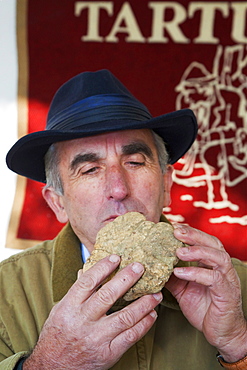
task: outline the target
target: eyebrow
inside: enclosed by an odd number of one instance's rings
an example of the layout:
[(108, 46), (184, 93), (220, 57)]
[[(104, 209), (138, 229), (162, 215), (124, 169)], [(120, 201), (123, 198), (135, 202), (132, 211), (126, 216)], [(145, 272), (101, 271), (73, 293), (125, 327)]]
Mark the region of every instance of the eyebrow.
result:
[(70, 170), (73, 171), (76, 169), (79, 164), (86, 162), (95, 162), (99, 160), (100, 158), (98, 157), (100, 156), (95, 153), (91, 152), (87, 153), (85, 153), (83, 154), (79, 153), (79, 154), (75, 156), (70, 165)]
[(123, 146), (122, 149), (122, 153), (125, 155), (133, 155), (131, 154), (141, 153), (147, 156), (148, 158), (153, 159), (153, 153), (149, 146), (145, 143), (140, 141), (137, 141)]
[[(152, 151), (148, 145), (142, 142), (138, 141), (137, 141), (126, 145), (122, 146), (122, 154), (125, 155), (130, 155), (138, 153), (142, 153), (148, 157), (148, 158), (153, 159), (153, 155)], [(91, 152), (87, 153), (80, 153), (75, 156), (70, 165), (70, 170), (73, 171), (82, 163), (89, 162), (96, 162), (100, 160), (100, 156), (97, 153)]]

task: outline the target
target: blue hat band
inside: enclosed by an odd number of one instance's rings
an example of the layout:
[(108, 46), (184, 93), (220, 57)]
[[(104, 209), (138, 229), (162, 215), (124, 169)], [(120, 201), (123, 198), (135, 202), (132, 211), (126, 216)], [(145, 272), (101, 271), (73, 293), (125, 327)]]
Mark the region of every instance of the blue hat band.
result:
[(99, 122), (109, 120), (131, 120), (142, 121), (151, 119), (152, 117), (147, 108), (138, 101), (135, 100), (131, 97), (126, 95), (110, 94), (102, 94), (89, 97), (79, 101), (61, 111), (48, 120), (46, 130), (73, 130), (80, 126), (95, 122)]

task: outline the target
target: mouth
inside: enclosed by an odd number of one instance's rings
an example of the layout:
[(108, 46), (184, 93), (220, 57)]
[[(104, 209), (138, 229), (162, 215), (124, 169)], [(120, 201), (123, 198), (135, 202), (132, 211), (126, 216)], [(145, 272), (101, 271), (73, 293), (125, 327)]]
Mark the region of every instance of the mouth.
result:
[[(108, 223), (113, 221), (118, 217), (127, 213), (132, 212), (137, 212), (139, 211), (126, 211), (126, 212), (119, 214), (121, 213), (117, 214), (111, 215), (104, 220), (104, 223)], [(140, 213), (142, 214), (142, 212), (139, 212)]]
[(118, 217), (121, 215), (113, 215), (109, 216), (106, 220), (105, 218), (104, 223), (108, 223), (113, 221)]

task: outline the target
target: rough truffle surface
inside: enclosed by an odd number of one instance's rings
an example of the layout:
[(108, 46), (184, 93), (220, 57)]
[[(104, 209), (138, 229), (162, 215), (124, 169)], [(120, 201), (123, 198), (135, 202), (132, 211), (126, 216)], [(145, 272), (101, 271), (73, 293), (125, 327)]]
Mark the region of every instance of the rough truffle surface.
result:
[(121, 262), (118, 269), (115, 273), (129, 264), (133, 262), (139, 262), (143, 264), (145, 268), (145, 272), (139, 280), (123, 297), (127, 301), (131, 301), (145, 294), (156, 293), (162, 289), (172, 273), (174, 265), (178, 262), (176, 255), (176, 249), (184, 245), (183, 243), (175, 238), (173, 232), (173, 227), (169, 224), (164, 222), (154, 223), (146, 220), (142, 214), (135, 212), (131, 212), (118, 217), (104, 227), (98, 232), (94, 249), (90, 257), (84, 266), (84, 272), (101, 259), (111, 254), (116, 254), (121, 256)]

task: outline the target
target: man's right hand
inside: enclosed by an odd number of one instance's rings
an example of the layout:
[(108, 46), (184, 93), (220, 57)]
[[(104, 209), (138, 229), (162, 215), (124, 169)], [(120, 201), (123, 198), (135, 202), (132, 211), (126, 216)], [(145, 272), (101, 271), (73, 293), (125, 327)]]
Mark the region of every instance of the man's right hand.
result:
[(162, 299), (162, 294), (146, 295), (133, 302), (121, 310), (106, 316), (106, 313), (113, 305), (129, 288), (135, 284), (144, 272), (143, 266), (139, 263), (133, 263), (121, 270), (107, 283), (100, 287), (106, 278), (116, 269), (120, 262), (119, 256), (112, 255), (100, 261), (84, 273), (79, 273), (78, 279), (60, 302), (52, 309), (40, 335), (38, 342), (32, 353), (24, 363), (23, 370), (34, 369), (80, 369), (87, 370), (108, 369), (114, 365), (129, 348), (146, 334), (155, 322), (157, 315), (154, 309)]

